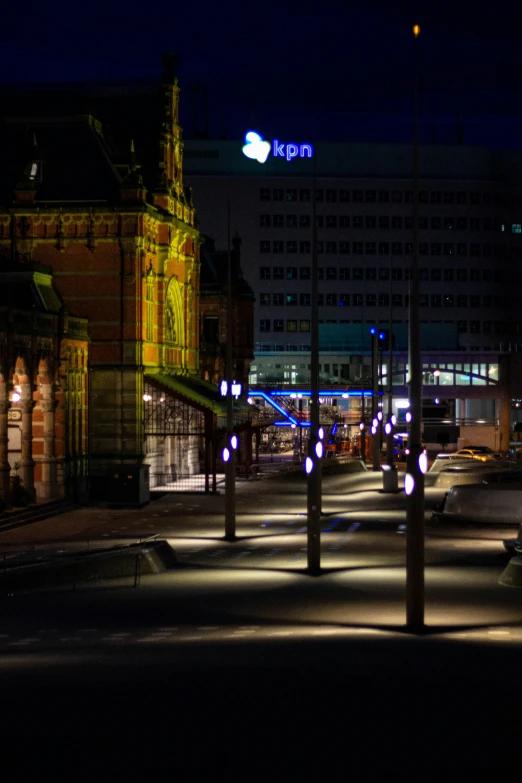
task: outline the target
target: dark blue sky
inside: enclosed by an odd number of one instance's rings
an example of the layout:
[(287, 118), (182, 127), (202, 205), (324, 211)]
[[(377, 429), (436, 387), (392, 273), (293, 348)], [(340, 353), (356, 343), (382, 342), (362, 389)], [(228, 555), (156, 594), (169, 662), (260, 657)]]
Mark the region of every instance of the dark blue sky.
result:
[(9, 9), (0, 33), (0, 81), (5, 82), (111, 80), (155, 77), (161, 73), (161, 54), (169, 50), (180, 54), (179, 78), (182, 91), (182, 119), (186, 136), (205, 124), (201, 93), (191, 91), (194, 85), (202, 85), (207, 96), (210, 136), (239, 138), (250, 126), (269, 136), (289, 136), (301, 139), (407, 141), (411, 136), (412, 71), (412, 23), (420, 23), (421, 134), (424, 141), (451, 142), (456, 139), (456, 116), (462, 115), (464, 142), (509, 147), (522, 147), (522, 48), (520, 44), (522, 13), (516, 4), (498, 0), (482, 10), (484, 4), (444, 0), (424, 2), (369, 0), (358, 3), (334, 0), (322, 3), (256, 0), (180, 3), (157, 0), (149, 6), (135, 0), (91, 0), (89, 6), (56, 0), (51, 4), (20, 4)]

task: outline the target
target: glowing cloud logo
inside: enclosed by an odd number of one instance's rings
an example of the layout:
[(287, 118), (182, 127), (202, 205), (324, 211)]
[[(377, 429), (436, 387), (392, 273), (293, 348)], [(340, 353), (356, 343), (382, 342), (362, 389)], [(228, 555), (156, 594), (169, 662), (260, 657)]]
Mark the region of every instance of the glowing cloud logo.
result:
[(256, 160), (261, 163), (265, 162), (270, 152), (271, 148), (270, 142), (263, 140), (259, 134), (253, 131), (248, 131), (245, 136), (245, 144), (242, 148), (243, 154), (248, 158)]

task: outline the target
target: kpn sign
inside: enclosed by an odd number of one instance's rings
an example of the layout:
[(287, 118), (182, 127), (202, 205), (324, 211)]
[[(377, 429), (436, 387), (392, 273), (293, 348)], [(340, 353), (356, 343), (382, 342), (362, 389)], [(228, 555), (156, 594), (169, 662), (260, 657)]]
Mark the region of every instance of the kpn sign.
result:
[(295, 157), (306, 158), (312, 158), (314, 151), (311, 144), (297, 144), (293, 142), (282, 142), (276, 139), (271, 142), (265, 140), (256, 132), (250, 131), (245, 134), (245, 143), (242, 148), (243, 153), (246, 157), (256, 160), (260, 163), (265, 163), (270, 153), (275, 158), (282, 158), (289, 162)]

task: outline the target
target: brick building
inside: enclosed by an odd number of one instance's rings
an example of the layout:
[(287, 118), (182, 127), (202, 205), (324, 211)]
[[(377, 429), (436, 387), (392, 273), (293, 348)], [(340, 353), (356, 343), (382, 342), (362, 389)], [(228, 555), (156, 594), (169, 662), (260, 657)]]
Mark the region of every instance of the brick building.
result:
[[(206, 238), (201, 248), (200, 322), (201, 326), (200, 345), (200, 371), (202, 379), (218, 384), (226, 375), (227, 318), (228, 288), (228, 251), (217, 251), (212, 239)], [(242, 274), (240, 254), (241, 242), (240, 237), (233, 237), (230, 255), (232, 290), (233, 377), (245, 388), (247, 387), (250, 365), (254, 357), (253, 347), (254, 293)]]
[(85, 494), (87, 470), (87, 376), (88, 354), (87, 320), (70, 316), (54, 286), (50, 269), (36, 264), (19, 264), (3, 255), (0, 259), (0, 496), (4, 502), (17, 501), (12, 482), (16, 475), (20, 478), (27, 497), (45, 500), (67, 496), (78, 498)]
[[(70, 312), (87, 321), (90, 339), (86, 385), (81, 392), (88, 396), (88, 442), (86, 447), (92, 497), (147, 501), (149, 472), (187, 474), (199, 471), (202, 459), (207, 467), (216, 460), (209, 452), (223, 407), (214, 388), (199, 379), (199, 231), (189, 189), (184, 188), (182, 170), (183, 146), (178, 117), (179, 88), (175, 74), (175, 58), (168, 59), (161, 84), (137, 84), (131, 88), (106, 85), (14, 92), (4, 98), (0, 137), (0, 164), (3, 175), (0, 190), (0, 254), (29, 270), (34, 262), (48, 266), (57, 292)], [(56, 405), (62, 392), (53, 367), (49, 405)], [(13, 374), (3, 357), (1, 371), (5, 381), (4, 408)], [(40, 381), (33, 355), (31, 379), (26, 371), (27, 384)], [(86, 346), (73, 349), (83, 352), (81, 362), (83, 373), (87, 366)]]

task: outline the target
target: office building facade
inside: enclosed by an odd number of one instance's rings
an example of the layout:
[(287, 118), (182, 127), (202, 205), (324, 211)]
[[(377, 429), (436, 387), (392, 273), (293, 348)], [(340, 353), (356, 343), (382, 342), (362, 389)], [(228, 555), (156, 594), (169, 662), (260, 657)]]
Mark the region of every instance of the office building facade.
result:
[[(185, 178), (192, 187), (202, 231), (215, 237), (217, 247), (226, 247), (227, 203), (231, 209), (233, 231), (240, 235), (245, 259), (244, 274), (255, 294), (255, 359), (251, 368), (251, 385), (308, 382), (311, 315), (311, 268), (314, 214), (319, 268), (319, 320), (321, 333), (361, 332), (361, 347), (370, 324), (407, 330), (410, 272), (413, 248), (412, 148), (399, 145), (282, 143), (274, 139), (265, 164), (244, 155), (241, 142), (200, 140), (185, 142)], [(508, 153), (476, 148), (436, 146), (420, 148), (420, 213), (421, 326), (431, 343), (423, 346), (423, 369), (427, 386), (447, 376), (453, 402), (452, 415), (461, 419), (477, 405), (465, 402), (473, 397), (492, 397), (487, 417), (503, 428), (504, 445), (508, 436), (507, 397), (516, 397), (517, 372), (507, 369), (505, 358), (522, 347), (520, 305), (522, 242), (522, 153)], [(321, 336), (321, 371), (324, 382), (361, 383), (369, 360), (357, 346), (328, 345)], [(404, 382), (394, 373), (398, 393), (407, 393)], [(402, 365), (407, 365), (406, 345), (395, 347), (403, 350)], [(498, 379), (499, 365), (506, 367), (503, 378)]]

